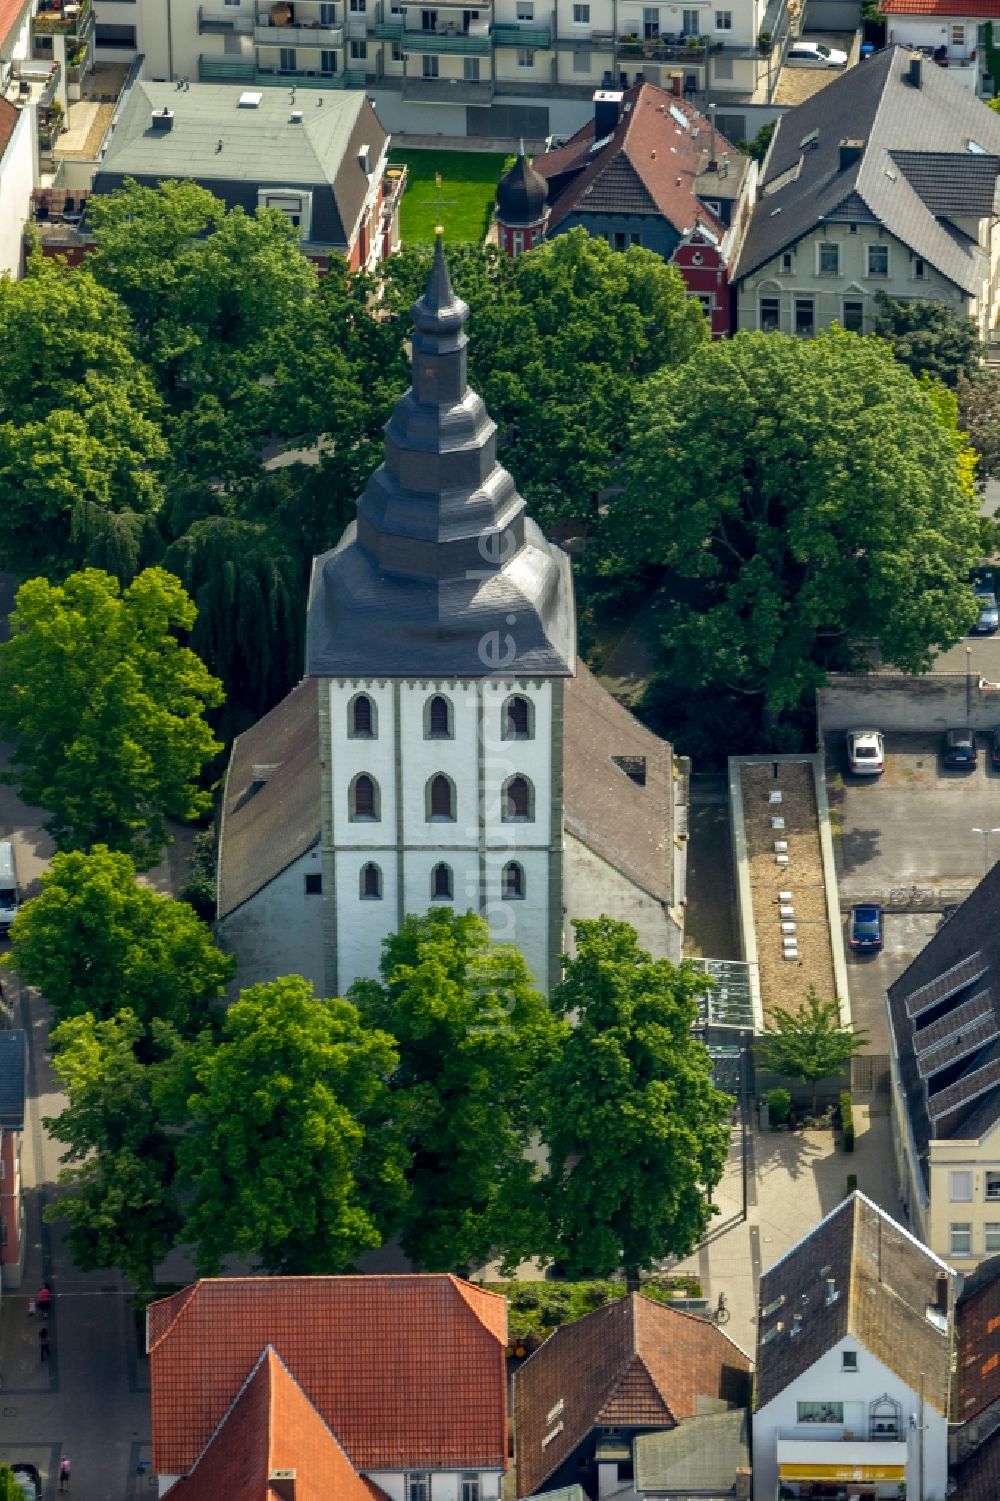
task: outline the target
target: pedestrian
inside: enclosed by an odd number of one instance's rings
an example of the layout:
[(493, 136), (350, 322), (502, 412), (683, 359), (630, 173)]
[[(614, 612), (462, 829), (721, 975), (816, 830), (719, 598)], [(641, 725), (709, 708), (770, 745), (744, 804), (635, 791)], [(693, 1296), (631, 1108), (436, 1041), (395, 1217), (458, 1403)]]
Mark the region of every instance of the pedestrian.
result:
[(59, 1488), (60, 1492), (69, 1490), (70, 1484), (70, 1479), (71, 1461), (67, 1456), (61, 1460), (59, 1474)]
[(47, 1283), (43, 1283), (40, 1288), (36, 1299), (37, 1307), (40, 1314), (44, 1316), (47, 1312), (50, 1306), (51, 1298), (51, 1289)]
[(27, 1310), (29, 1317), (33, 1317), (36, 1312), (36, 1300), (33, 1298), (29, 1298)]
[(49, 1333), (47, 1327), (42, 1327), (39, 1331), (39, 1337), (40, 1359), (43, 1361), (48, 1360), (50, 1351), (49, 1338)]

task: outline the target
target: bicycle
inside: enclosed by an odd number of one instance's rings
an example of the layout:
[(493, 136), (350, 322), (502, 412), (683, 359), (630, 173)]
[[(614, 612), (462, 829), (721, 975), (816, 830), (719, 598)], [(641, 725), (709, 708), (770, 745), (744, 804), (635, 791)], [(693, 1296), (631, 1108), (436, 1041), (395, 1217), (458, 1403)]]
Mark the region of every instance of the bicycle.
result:
[(712, 1314), (712, 1322), (718, 1325), (725, 1325), (729, 1320), (731, 1315), (724, 1292), (720, 1292), (715, 1309)]

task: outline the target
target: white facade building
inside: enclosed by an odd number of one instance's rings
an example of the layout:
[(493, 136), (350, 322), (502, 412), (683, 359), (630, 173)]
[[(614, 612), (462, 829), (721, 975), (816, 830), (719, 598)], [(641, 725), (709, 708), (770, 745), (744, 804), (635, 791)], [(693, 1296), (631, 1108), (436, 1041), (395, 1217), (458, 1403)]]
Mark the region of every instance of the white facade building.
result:
[(981, 94), (993, 90), (987, 65), (985, 41), (986, 26), (991, 20), (996, 23), (998, 16), (992, 0), (988, 0), (978, 13), (976, 7), (968, 7), (962, 0), (885, 0), (880, 8), (887, 21), (887, 42), (922, 51), (939, 66), (948, 70), (948, 75), (968, 90)]
[(16, 279), (21, 275), (23, 264), (23, 234), (25, 221), (30, 217), (32, 191), (34, 179), (35, 145), (34, 112), (30, 106), (16, 106), (0, 97), (0, 274)]
[(529, 519), (510, 475), (496, 461), (496, 427), (466, 380), (466, 306), (453, 294), (440, 245), (430, 285), (414, 308), (413, 381), (386, 427), (386, 457), (358, 502), (358, 518), (333, 550), (315, 560), (309, 601), (305, 681), (235, 744), (226, 787), (219, 853), (218, 908), (221, 940), (238, 955), (237, 987), (290, 972), (305, 974), (322, 994), (343, 994), (356, 978), (376, 976), (384, 941), (407, 917), (441, 905), (482, 914), (495, 941), (515, 943), (543, 991), (559, 979), (562, 952), (572, 944), (571, 919), (612, 915), (632, 921), (652, 955), (679, 960), (683, 933), (687, 774), (666, 746), (611, 698), (576, 658), (573, 592), (568, 559)]
[(762, 1276), (759, 1293), (756, 1408), (753, 1420), (753, 1494), (756, 1501), (777, 1501), (778, 1496), (897, 1498), (903, 1494), (944, 1501), (947, 1486), (948, 1436), (953, 1349), (954, 1271), (863, 1195), (855, 1191)]

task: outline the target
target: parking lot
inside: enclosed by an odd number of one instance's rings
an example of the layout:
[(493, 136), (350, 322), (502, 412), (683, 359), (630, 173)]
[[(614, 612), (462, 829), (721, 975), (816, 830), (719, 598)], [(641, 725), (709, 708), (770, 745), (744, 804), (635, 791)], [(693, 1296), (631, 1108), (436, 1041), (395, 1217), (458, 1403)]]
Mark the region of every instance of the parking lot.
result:
[[(827, 774), (834, 828), (839, 890), (846, 928), (848, 906), (858, 900), (876, 901), (884, 906), (884, 948), (878, 955), (848, 956), (850, 999), (855, 1025), (867, 1029), (873, 1053), (889, 1051), (884, 1008), (885, 988), (903, 971), (952, 910), (981, 878), (985, 870), (985, 839), (972, 829), (1000, 829), (1000, 775), (988, 766), (988, 737), (980, 734), (978, 766), (967, 772), (946, 770), (939, 763), (939, 735), (887, 735), (886, 768), (881, 777), (853, 777), (847, 770), (843, 735), (832, 737), (828, 749)], [(990, 862), (1000, 858), (1000, 831), (991, 838)]]

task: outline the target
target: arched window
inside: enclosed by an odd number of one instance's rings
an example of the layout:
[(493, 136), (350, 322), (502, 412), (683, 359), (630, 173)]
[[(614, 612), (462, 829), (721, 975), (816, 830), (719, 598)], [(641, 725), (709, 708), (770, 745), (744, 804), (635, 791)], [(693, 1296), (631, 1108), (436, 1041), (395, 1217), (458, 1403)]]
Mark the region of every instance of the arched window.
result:
[(453, 735), (452, 705), (444, 695), (436, 694), (430, 698), (425, 706), (425, 739), (452, 739)]
[(361, 773), (354, 778), (349, 789), (349, 816), (351, 821), (378, 821), (380, 817), (378, 785), (373, 777), (366, 773)]
[(368, 862), (361, 868), (360, 877), (360, 897), (364, 900), (382, 900), (382, 873), (380, 867), (373, 862)]
[(455, 791), (451, 779), (440, 773), (432, 777), (427, 785), (426, 801), (428, 821), (455, 821)]
[(444, 862), (440, 862), (433, 867), (431, 874), (431, 900), (451, 900), (453, 896), (453, 881), (451, 867)]
[(367, 694), (359, 693), (351, 701), (349, 706), (348, 733), (350, 738), (377, 738), (377, 717), (375, 705)]
[(515, 900), (524, 898), (525, 892), (524, 869), (518, 861), (510, 861), (504, 866), (502, 874), (502, 896), (504, 900)]
[(503, 821), (530, 821), (533, 816), (533, 798), (531, 785), (525, 776), (518, 774), (508, 779), (504, 784), (502, 793), (501, 816)]
[(526, 740), (534, 738), (533, 707), (529, 699), (521, 695), (514, 695), (506, 700), (502, 712), (502, 738)]

